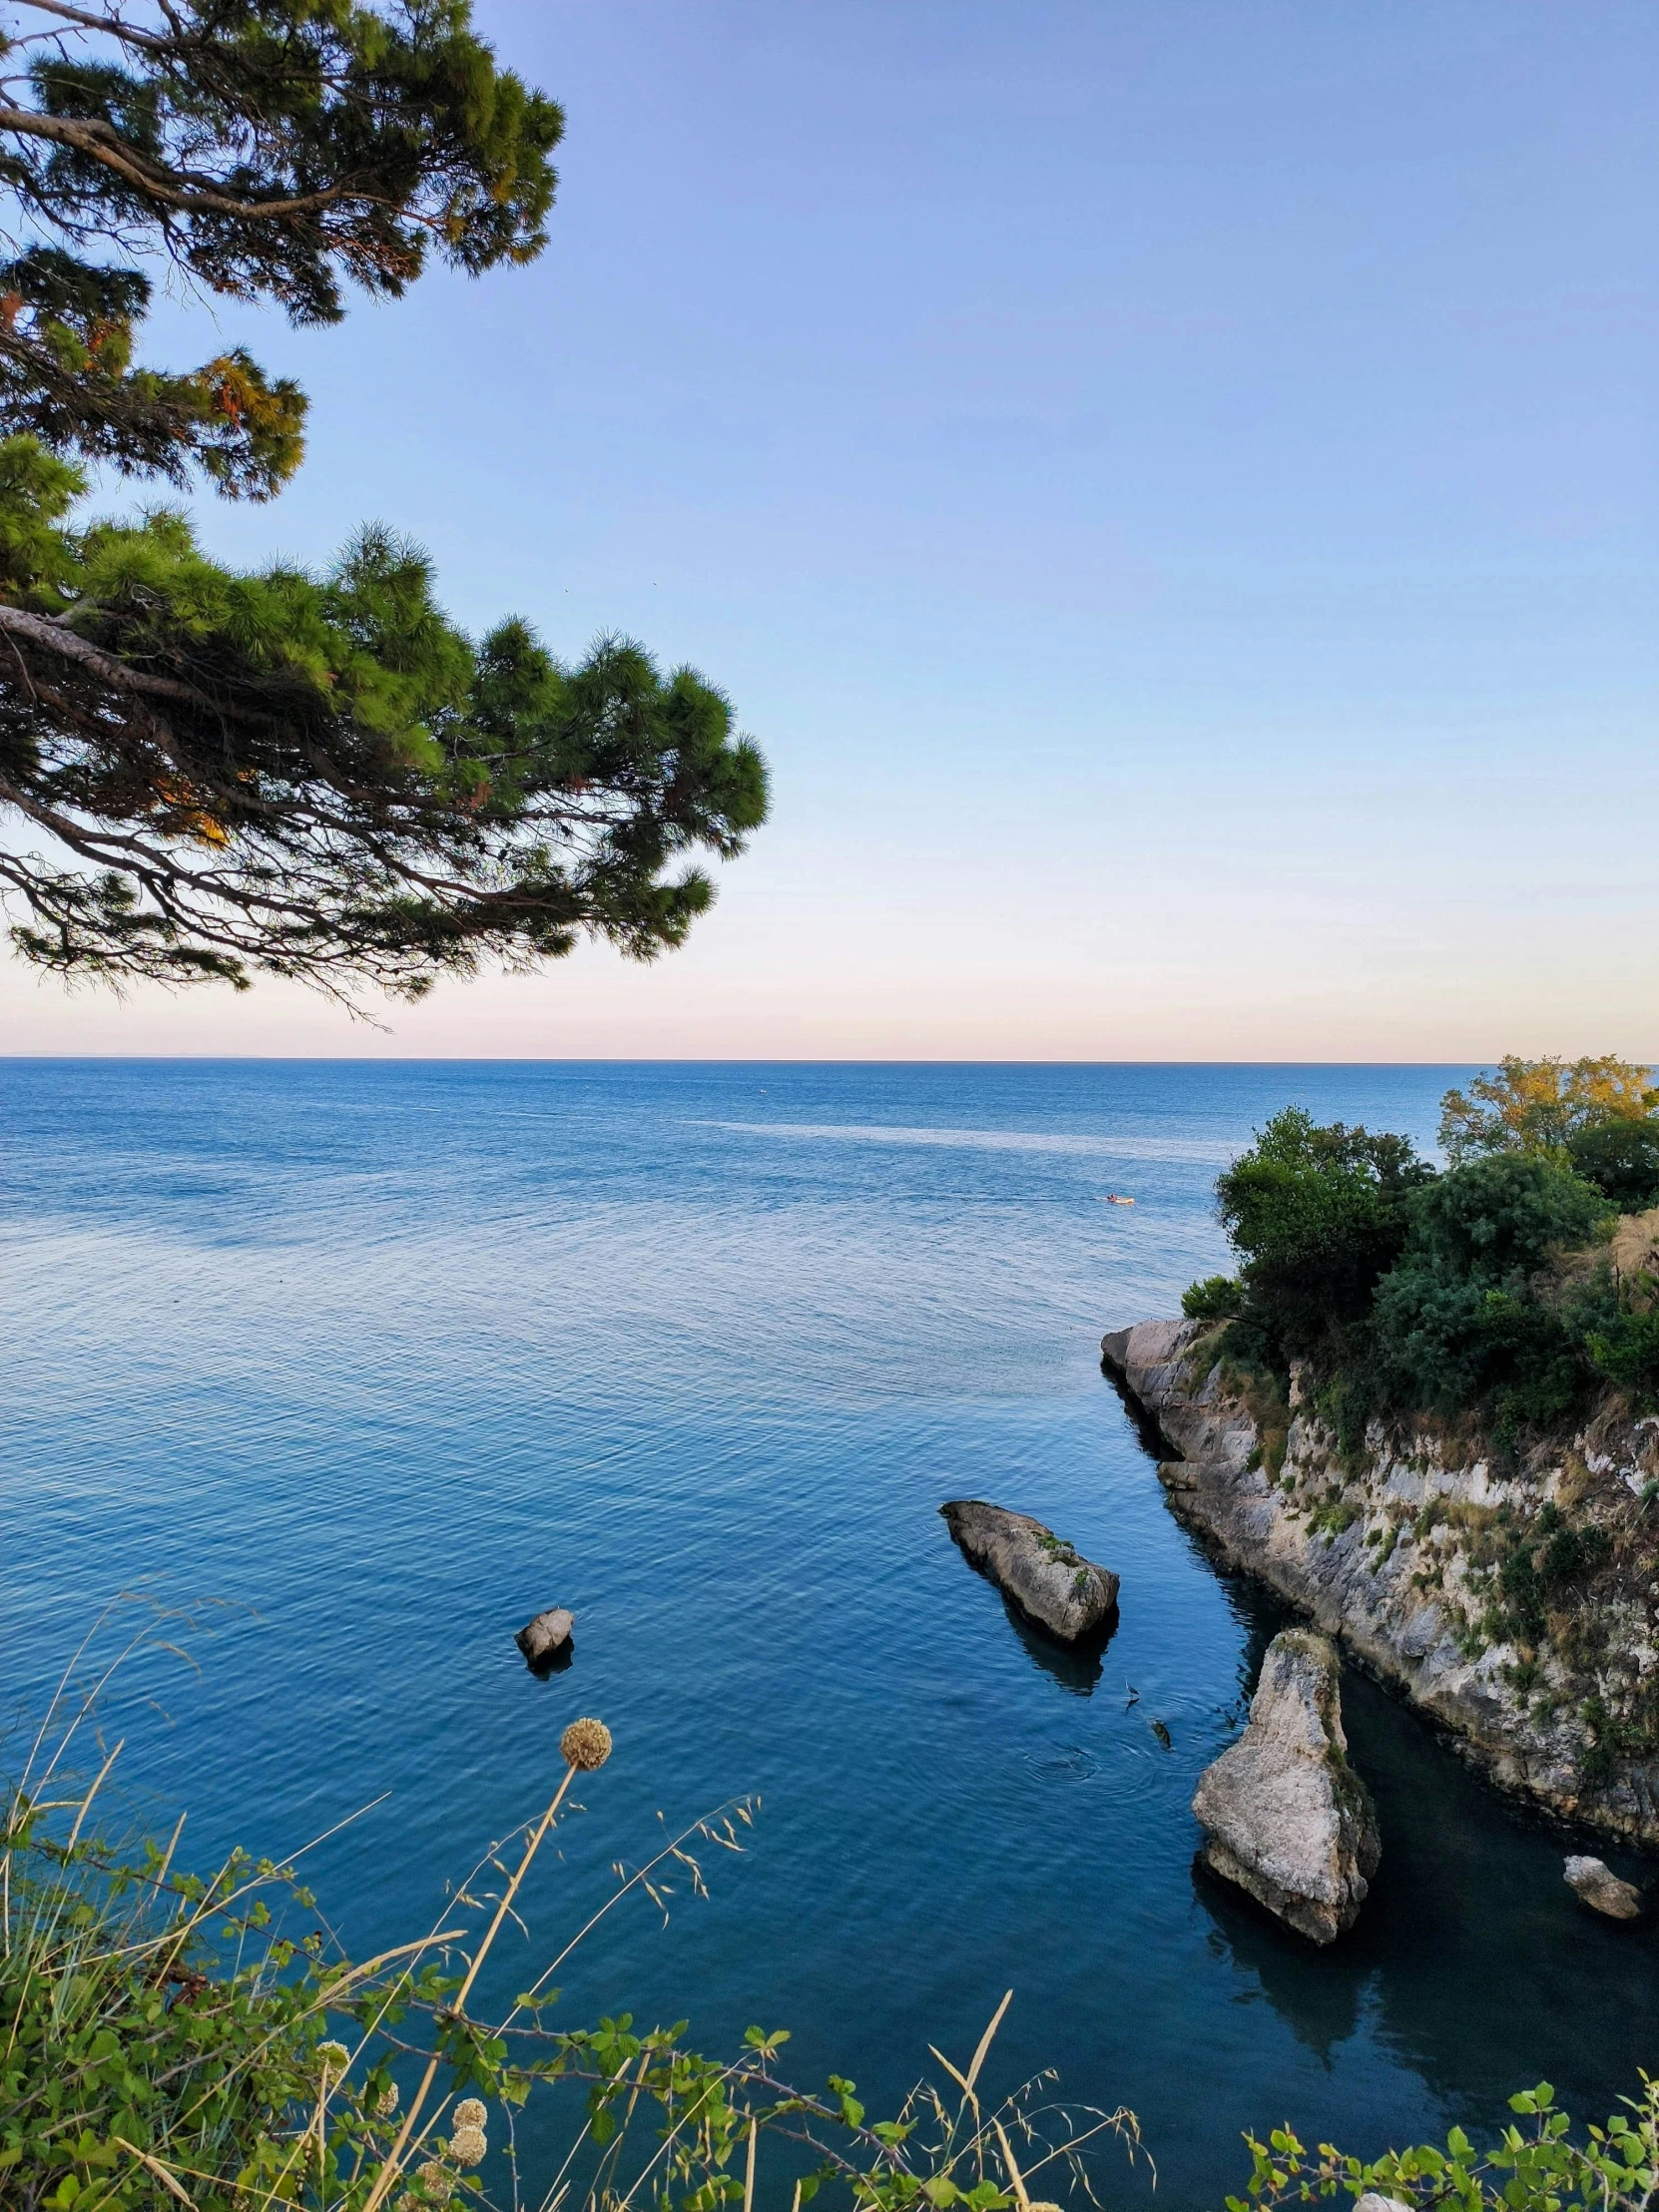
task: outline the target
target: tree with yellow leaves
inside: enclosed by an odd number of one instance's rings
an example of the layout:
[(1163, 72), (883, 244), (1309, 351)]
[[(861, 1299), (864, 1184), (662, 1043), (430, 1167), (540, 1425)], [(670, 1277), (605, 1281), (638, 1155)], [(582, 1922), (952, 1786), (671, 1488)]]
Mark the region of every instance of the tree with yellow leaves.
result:
[(1610, 1123), (1646, 1123), (1659, 1103), (1659, 1089), (1651, 1086), (1654, 1069), (1609, 1055), (1580, 1058), (1568, 1064), (1558, 1055), (1528, 1061), (1512, 1054), (1503, 1058), (1495, 1074), (1484, 1071), (1470, 1083), (1468, 1096), (1454, 1087), (1442, 1097), (1439, 1140), (1453, 1167), (1485, 1154), (1516, 1153), (1566, 1158), (1583, 1133)]

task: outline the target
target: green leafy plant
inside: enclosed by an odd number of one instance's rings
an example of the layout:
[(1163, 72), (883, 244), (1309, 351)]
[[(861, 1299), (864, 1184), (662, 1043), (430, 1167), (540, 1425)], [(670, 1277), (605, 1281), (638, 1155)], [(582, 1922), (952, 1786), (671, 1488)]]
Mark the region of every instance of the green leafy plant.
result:
[[(1254, 1145), (1217, 1178), (1216, 1191), (1220, 1218), (1240, 1259), (1238, 1304), (1228, 1346), (1281, 1369), (1293, 1358), (1325, 1350), (1347, 1328), (1364, 1321), (1377, 1282), (1397, 1256), (1406, 1235), (1405, 1198), (1432, 1173), (1403, 1138), (1336, 1124), (1319, 1128), (1301, 1108), (1287, 1108), (1264, 1125)], [(1210, 1286), (1194, 1286), (1202, 1300)]]
[(1413, 2207), (1454, 2207), (1461, 2212), (1646, 2212), (1659, 2181), (1659, 2083), (1642, 2074), (1643, 2092), (1600, 2127), (1591, 2124), (1575, 2142), (1569, 2117), (1555, 2107), (1553, 2086), (1546, 2082), (1509, 2098), (1515, 2116), (1490, 2147), (1478, 2150), (1461, 2128), (1452, 2128), (1443, 2146), (1425, 2143), (1367, 2162), (1328, 2143), (1309, 2151), (1288, 2126), (1273, 2131), (1265, 2141), (1246, 2136), (1254, 2167), (1245, 2195), (1226, 2198), (1228, 2212), (1246, 2212), (1374, 2191)]
[(1626, 1390), (1640, 1409), (1647, 1410), (1659, 1400), (1659, 1280), (1643, 1272), (1630, 1288), (1620, 1310), (1608, 1318), (1604, 1327), (1589, 1333), (1585, 1345), (1595, 1370)]
[(1212, 1324), (1231, 1319), (1242, 1311), (1244, 1300), (1243, 1287), (1233, 1278), (1217, 1275), (1191, 1285), (1182, 1295), (1182, 1309), (1184, 1317)]
[(1613, 1123), (1643, 1123), (1659, 1104), (1651, 1067), (1610, 1056), (1584, 1056), (1568, 1064), (1556, 1055), (1531, 1061), (1512, 1055), (1504, 1057), (1495, 1072), (1483, 1072), (1470, 1083), (1468, 1094), (1454, 1088), (1443, 1094), (1439, 1138), (1453, 1166), (1483, 1156), (1507, 1152), (1562, 1159), (1575, 1145)]
[(1659, 1202), (1659, 1116), (1649, 1113), (1639, 1120), (1620, 1117), (1587, 1124), (1573, 1133), (1565, 1149), (1572, 1168), (1579, 1176), (1596, 1187), (1623, 1213), (1647, 1210)]

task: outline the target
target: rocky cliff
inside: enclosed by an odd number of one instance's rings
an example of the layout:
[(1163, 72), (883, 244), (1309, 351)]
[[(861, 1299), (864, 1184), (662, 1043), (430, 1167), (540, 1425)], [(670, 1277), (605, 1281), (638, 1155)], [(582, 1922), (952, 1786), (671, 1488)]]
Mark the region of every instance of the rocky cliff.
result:
[(1218, 1335), (1193, 1322), (1149, 1322), (1105, 1337), (1102, 1359), (1172, 1451), (1158, 1469), (1175, 1511), (1235, 1564), (1264, 1580), (1446, 1728), (1498, 1782), (1603, 1830), (1659, 1845), (1659, 1419), (1634, 1420), (1613, 1400), (1570, 1442), (1503, 1465), (1430, 1423), (1393, 1432), (1374, 1421), (1361, 1453), (1344, 1455), (1295, 1373), (1287, 1404), (1270, 1385), (1218, 1359)]

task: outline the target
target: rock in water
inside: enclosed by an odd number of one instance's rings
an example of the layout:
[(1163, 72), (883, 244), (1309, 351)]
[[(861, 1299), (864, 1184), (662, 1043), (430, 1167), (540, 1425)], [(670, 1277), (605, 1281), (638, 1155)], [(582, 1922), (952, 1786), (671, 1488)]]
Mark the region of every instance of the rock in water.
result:
[(1214, 1871), (1244, 1888), (1289, 1925), (1319, 1943), (1328, 1943), (1354, 1924), (1380, 1860), (1380, 1842), (1370, 1794), (1347, 1760), (1339, 1697), (1339, 1661), (1333, 1644), (1313, 1631), (1289, 1630), (1274, 1638), (1266, 1653), (1245, 1734), (1201, 1775), (1191, 1809), (1208, 1833), (1201, 1857)]
[(966, 1556), (1018, 1604), (1022, 1611), (1062, 1641), (1073, 1642), (1106, 1623), (1117, 1607), (1119, 1576), (1079, 1556), (1073, 1548), (1036, 1519), (977, 1500), (952, 1500), (939, 1507), (951, 1534)]
[(1584, 1903), (1603, 1915), (1622, 1920), (1640, 1919), (1643, 1910), (1641, 1894), (1636, 1888), (1620, 1879), (1598, 1857), (1572, 1856), (1566, 1859), (1564, 1879)]
[(563, 1608), (551, 1608), (538, 1613), (515, 1635), (515, 1642), (531, 1667), (546, 1665), (571, 1640), (574, 1624), (573, 1614)]

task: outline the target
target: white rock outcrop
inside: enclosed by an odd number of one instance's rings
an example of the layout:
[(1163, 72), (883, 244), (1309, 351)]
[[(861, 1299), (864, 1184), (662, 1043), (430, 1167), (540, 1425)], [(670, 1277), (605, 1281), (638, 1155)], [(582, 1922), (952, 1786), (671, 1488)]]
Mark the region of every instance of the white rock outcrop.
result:
[(1119, 1576), (1087, 1560), (1035, 1518), (978, 1500), (950, 1500), (939, 1508), (960, 1550), (1030, 1617), (1062, 1641), (1074, 1642), (1103, 1627), (1118, 1607)]
[(1208, 1834), (1201, 1856), (1212, 1870), (1241, 1887), (1294, 1929), (1318, 1943), (1328, 1943), (1353, 1925), (1380, 1862), (1380, 1839), (1368, 1791), (1348, 1762), (1340, 1709), (1338, 1655), (1329, 1640), (1309, 1630), (1287, 1630), (1273, 1640), (1265, 1656), (1245, 1735), (1204, 1771), (1193, 1800), (1193, 1812)]
[(1614, 1919), (1632, 1921), (1642, 1917), (1643, 1905), (1641, 1893), (1632, 1885), (1615, 1876), (1601, 1859), (1588, 1856), (1569, 1856), (1565, 1862), (1564, 1879), (1584, 1903), (1599, 1913)]

